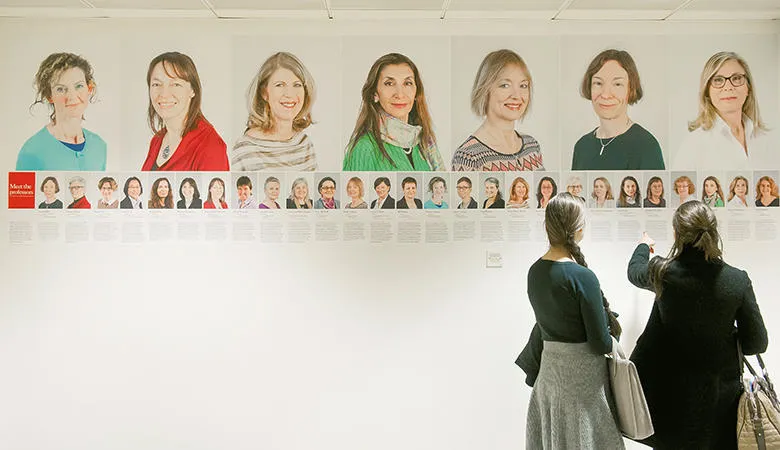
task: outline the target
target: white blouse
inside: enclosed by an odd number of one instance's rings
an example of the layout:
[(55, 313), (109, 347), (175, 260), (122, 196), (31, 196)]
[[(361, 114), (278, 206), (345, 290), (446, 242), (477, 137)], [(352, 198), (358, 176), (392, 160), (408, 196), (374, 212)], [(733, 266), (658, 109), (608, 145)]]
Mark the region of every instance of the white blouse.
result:
[(747, 154), (741, 144), (732, 134), (728, 125), (719, 115), (716, 119), (711, 129), (705, 130), (701, 127), (689, 133), (672, 159), (671, 170), (743, 170), (767, 168), (780, 168), (780, 149), (772, 147), (773, 135), (761, 130), (754, 136), (754, 126), (752, 121), (743, 115), (747, 149)]

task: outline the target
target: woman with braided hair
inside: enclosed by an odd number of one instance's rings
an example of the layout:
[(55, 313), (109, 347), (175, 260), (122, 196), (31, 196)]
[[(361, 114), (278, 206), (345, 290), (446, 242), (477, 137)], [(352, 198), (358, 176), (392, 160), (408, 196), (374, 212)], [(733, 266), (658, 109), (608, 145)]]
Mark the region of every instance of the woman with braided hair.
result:
[[(580, 448), (607, 449), (623, 449), (624, 443), (613, 416), (612, 399), (604, 354), (611, 351), (610, 320), (611, 314), (607, 308), (597, 277), (586, 265), (579, 243), (583, 237), (584, 219), (584, 204), (566, 191), (552, 198), (547, 205), (545, 213), (545, 226), (550, 246), (548, 251), (530, 267), (528, 274), (528, 296), (534, 311), (537, 323), (532, 334), (532, 341), (537, 335), (543, 342), (540, 365), (531, 396), (527, 417), (526, 448), (542, 449)], [(619, 335), (619, 326), (615, 323), (614, 333)], [(523, 354), (517, 362), (523, 367)]]
[(628, 265), (628, 278), (636, 286), (654, 292), (655, 300), (649, 319), (630, 358), (636, 365), (656, 433), (642, 442), (657, 449), (737, 449), (735, 426), (737, 419), (737, 407), (741, 389), (741, 364), (738, 354), (738, 341), (744, 354), (764, 353), (768, 343), (767, 332), (747, 273), (723, 262), (717, 219), (711, 208), (694, 199), (679, 206), (673, 218), (675, 240), (668, 257), (649, 258), (654, 242), (645, 232)]

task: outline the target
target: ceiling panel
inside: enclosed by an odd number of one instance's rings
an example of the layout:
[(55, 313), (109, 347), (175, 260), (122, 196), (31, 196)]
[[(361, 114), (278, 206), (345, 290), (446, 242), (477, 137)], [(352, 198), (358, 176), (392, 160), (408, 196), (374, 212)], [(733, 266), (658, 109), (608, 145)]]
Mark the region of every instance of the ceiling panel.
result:
[(502, 10), (511, 11), (557, 11), (564, 0), (452, 0), (448, 11), (498, 11)]
[(776, 10), (780, 9), (780, 0), (699, 0), (695, 0), (684, 9), (700, 11), (704, 10), (727, 11), (762, 10)]
[(85, 5), (78, 0), (0, 0), (0, 7), (50, 7), (69, 8), (85, 8)]
[(102, 9), (148, 10), (208, 10), (200, 0), (106, 0), (87, 0), (97, 8)]
[(216, 10), (228, 9), (235, 10), (320, 10), (324, 9), (322, 0), (264, 0), (260, 2), (257, 0), (209, 0)]
[(335, 11), (340, 9), (343, 10), (433, 10), (440, 11), (444, 2), (441, 0), (330, 0), (331, 9)]
[(622, 0), (575, 0), (567, 9), (576, 10), (631, 10), (635, 11), (642, 10), (648, 11), (667, 10), (671, 11), (684, 4), (685, 0), (634, 0), (630, 1)]

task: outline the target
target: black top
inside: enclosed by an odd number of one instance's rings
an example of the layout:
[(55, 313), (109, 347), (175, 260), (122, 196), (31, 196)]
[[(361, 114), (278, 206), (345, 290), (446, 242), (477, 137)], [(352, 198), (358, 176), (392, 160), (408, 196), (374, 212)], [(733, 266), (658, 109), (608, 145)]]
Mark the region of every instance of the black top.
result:
[[(596, 129), (581, 137), (575, 145), (572, 163), (572, 170), (665, 170), (662, 153), (659, 143), (652, 134), (642, 127), (635, 123), (625, 132), (613, 138), (600, 139), (595, 136)], [(602, 144), (606, 144), (602, 150)]]
[[(770, 204), (766, 205), (766, 207), (777, 207), (780, 206), (780, 198), (775, 198)], [(755, 201), (755, 205), (758, 207), (765, 207), (761, 202), (759, 198), (758, 200)]]
[[(396, 206), (397, 209), (409, 209), (405, 199), (403, 196), (402, 198), (397, 201)], [(418, 209), (422, 209), (423, 208), (423, 204), (421, 200), (416, 198), (415, 197), (414, 202)]]
[[(395, 209), (396, 201), (389, 195), (388, 195), (383, 203), (381, 209)], [(372, 209), (374, 209), (378, 200), (379, 199), (376, 199), (371, 202), (370, 207)]]
[(660, 200), (659, 204), (655, 204), (649, 201), (649, 198), (645, 198), (643, 201), (643, 207), (646, 208), (662, 208), (666, 207), (666, 200), (662, 198)]
[(177, 203), (177, 209), (202, 209), (202, 199), (198, 198), (192, 201), (189, 208), (186, 207), (186, 204), (184, 199), (180, 199)]
[(503, 198), (499, 198), (494, 201), (488, 208), (484, 208), (487, 203), (487, 198), (483, 203), (483, 209), (504, 209), (505, 207), (505, 202)]
[(56, 199), (55, 201), (49, 204), (48, 205), (45, 201), (40, 203), (38, 207), (40, 209), (61, 209), (63, 208), (63, 204), (61, 200), (60, 199)]
[[(476, 209), (478, 208), (478, 204), (474, 198), (470, 197), (470, 200), (465, 209)], [(461, 202), (458, 207), (458, 209), (462, 209), (461, 206), (463, 202)]]
[(309, 209), (308, 203), (301, 204), (297, 206), (295, 200), (287, 197), (286, 202), (286, 208), (289, 209)]
[[(721, 261), (706, 261), (702, 252), (688, 247), (669, 265), (663, 279), (664, 287), (660, 298), (656, 298), (650, 316), (631, 356), (636, 365), (652, 417), (655, 434), (645, 442), (656, 448), (737, 449), (735, 428), (737, 401), (741, 392), (740, 367), (735, 336), (739, 338), (744, 354), (765, 352), (769, 340), (748, 274)], [(635, 250), (628, 266), (628, 278), (636, 286), (653, 291), (649, 277), (649, 247), (641, 243)]]
[(559, 262), (539, 259), (530, 268), (528, 274), (528, 294), (543, 340), (570, 343), (578, 343), (587, 342), (594, 353), (601, 354), (610, 352), (612, 348), (612, 341), (608, 331), (607, 318), (603, 303), (599, 281), (591, 270), (574, 262)]

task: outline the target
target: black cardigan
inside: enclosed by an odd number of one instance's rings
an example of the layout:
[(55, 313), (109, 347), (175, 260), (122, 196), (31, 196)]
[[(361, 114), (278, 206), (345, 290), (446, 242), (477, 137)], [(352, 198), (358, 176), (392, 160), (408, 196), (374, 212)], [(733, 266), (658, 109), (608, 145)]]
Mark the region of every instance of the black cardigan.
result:
[[(706, 261), (701, 251), (687, 247), (669, 266), (664, 276), (661, 296), (656, 298), (651, 314), (631, 356), (637, 368), (654, 423), (655, 434), (643, 442), (656, 448), (678, 448), (737, 449), (735, 431), (737, 403), (741, 390), (741, 367), (737, 353), (736, 338), (740, 340), (744, 354), (765, 352), (768, 342), (767, 332), (747, 273), (720, 261)], [(649, 274), (649, 247), (641, 243), (635, 250), (628, 266), (628, 278), (635, 286), (653, 291)]]

